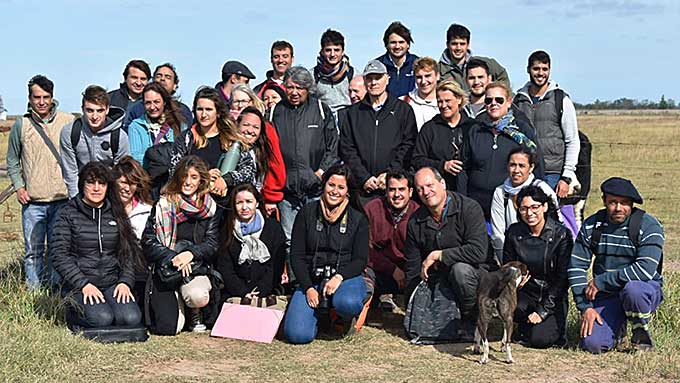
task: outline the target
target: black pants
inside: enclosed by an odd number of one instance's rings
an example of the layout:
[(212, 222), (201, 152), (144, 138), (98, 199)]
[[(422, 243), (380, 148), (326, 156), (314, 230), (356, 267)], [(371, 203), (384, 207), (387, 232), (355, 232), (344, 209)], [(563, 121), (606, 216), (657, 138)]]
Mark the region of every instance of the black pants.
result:
[(77, 325), (88, 328), (96, 328), (109, 326), (113, 325), (118, 326), (129, 326), (140, 325), (142, 317), (141, 312), (136, 302), (131, 301), (128, 303), (118, 303), (113, 295), (116, 285), (104, 289), (100, 289), (104, 297), (105, 303), (88, 304), (83, 304), (83, 295), (81, 291), (74, 292), (72, 305), (69, 309), (68, 318), (69, 325)]
[(375, 287), (374, 296), (378, 296), (384, 294), (400, 294), (405, 292), (399, 289), (398, 284), (391, 274), (380, 273), (375, 271), (369, 267), (365, 271), (366, 276), (372, 281)]
[(448, 279), (456, 295), (461, 315), (465, 319), (469, 319), (476, 322), (477, 318), (477, 289), (479, 282), (479, 271), (476, 267), (466, 263), (460, 262), (453, 264), (450, 268)]
[(528, 323), (528, 316), (535, 312), (538, 302), (520, 291), (518, 294), (518, 303), (515, 311), (514, 320), (518, 325), (519, 337), (527, 342), (529, 347), (536, 348), (547, 348), (556, 345), (563, 345), (566, 341), (566, 319), (568, 307), (568, 302), (566, 298), (556, 304), (555, 310), (553, 314), (549, 315), (540, 323), (535, 325)]

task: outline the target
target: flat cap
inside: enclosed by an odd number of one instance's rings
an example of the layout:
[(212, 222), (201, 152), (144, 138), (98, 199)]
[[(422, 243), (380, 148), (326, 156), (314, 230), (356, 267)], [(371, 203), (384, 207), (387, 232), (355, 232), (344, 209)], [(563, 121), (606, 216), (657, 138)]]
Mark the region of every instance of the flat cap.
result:
[(249, 70), (247, 66), (242, 63), (238, 61), (228, 61), (223, 65), (222, 72), (223, 75), (228, 75), (235, 74), (246, 77), (250, 79), (256, 79), (255, 75)]
[(611, 177), (603, 182), (601, 185), (601, 189), (602, 193), (631, 198), (635, 203), (641, 204), (643, 203), (643, 199), (636, 188), (630, 180), (619, 177)]

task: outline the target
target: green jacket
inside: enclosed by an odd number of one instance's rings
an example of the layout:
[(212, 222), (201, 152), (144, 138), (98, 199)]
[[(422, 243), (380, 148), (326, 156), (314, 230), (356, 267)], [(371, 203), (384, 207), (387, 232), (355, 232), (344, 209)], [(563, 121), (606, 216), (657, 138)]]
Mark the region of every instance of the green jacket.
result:
[(453, 80), (459, 83), (465, 92), (469, 92), (469, 88), (467, 82), (465, 81), (466, 75), (466, 66), (470, 59), (474, 58), (482, 60), (487, 63), (489, 70), (489, 74), (492, 75), (493, 81), (501, 81), (507, 84), (510, 89), (512, 90), (508, 74), (505, 68), (497, 62), (494, 58), (479, 56), (471, 56), (471, 52), (468, 52), (465, 63), (464, 63), (462, 68), (452, 62), (449, 50), (446, 48), (443, 52), (438, 63), (438, 70), (441, 77), (441, 81), (448, 80)]

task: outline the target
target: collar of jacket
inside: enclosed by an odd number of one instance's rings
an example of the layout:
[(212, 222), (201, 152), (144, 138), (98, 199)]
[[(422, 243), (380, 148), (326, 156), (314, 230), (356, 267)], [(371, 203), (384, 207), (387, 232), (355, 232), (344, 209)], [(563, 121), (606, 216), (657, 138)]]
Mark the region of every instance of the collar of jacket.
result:
[[(387, 97), (381, 109), (376, 113), (380, 113), (384, 110), (388, 109), (392, 110), (394, 106), (397, 102), (397, 98), (396, 98), (391, 95), (386, 91)], [(370, 97), (368, 92), (363, 99), (359, 103), (359, 108), (365, 108), (375, 111), (370, 101)]]
[(431, 120), (434, 123), (452, 128), (457, 128), (469, 123), (474, 122), (475, 120), (471, 118), (461, 109), (459, 113), (461, 117), (461, 118), (456, 126), (452, 127), (449, 124), (441, 115), (440, 113), (436, 114)]
[[(459, 200), (462, 196), (457, 195), (453, 192), (447, 190), (447, 202), (448, 206), (445, 206), (445, 216), (447, 217), (446, 221), (442, 220), (442, 224), (446, 225), (449, 221), (447, 218), (455, 215), (459, 213), (458, 205)], [(418, 223), (426, 223), (436, 229), (440, 229), (440, 225), (437, 225), (429, 209), (425, 208), (427, 214), (426, 214), (416, 219)]]
[(28, 104), (27, 111), (23, 116), (24, 117), (31, 119), (38, 124), (46, 122), (47, 123), (51, 123), (56, 116), (59, 104), (58, 101), (53, 99), (53, 100), (47, 120), (43, 120), (35, 113), (34, 113), (30, 104)]
[(537, 237), (533, 237), (529, 228), (529, 226), (520, 219), (521, 225), (520, 224), (521, 230), (520, 235), (516, 238), (519, 240), (525, 240), (531, 238), (539, 238), (542, 240), (547, 242), (549, 239), (553, 237), (553, 232), (557, 230), (557, 225), (561, 225), (551, 217), (545, 216), (545, 224), (539, 236)]
[(83, 201), (83, 195), (80, 193), (73, 198), (75, 205), (77, 209), (85, 214), (89, 217), (92, 217), (94, 211), (101, 210), (101, 212), (105, 212), (111, 209), (111, 205), (109, 201), (108, 197), (105, 197), (103, 205), (99, 208), (93, 207), (87, 204)]
[[(397, 68), (394, 62), (387, 50), (385, 54), (377, 58), (380, 61), (387, 67), (396, 70)], [(406, 67), (410, 67), (417, 57), (409, 52), (407, 50), (405, 59), (402, 65), (399, 69)]]

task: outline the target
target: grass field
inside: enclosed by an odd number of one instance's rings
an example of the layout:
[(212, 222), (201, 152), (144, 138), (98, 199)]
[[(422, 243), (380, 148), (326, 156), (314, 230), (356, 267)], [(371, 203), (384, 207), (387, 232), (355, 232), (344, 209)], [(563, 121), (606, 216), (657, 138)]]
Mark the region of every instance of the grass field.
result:
[[(102, 345), (73, 336), (64, 328), (60, 304), (43, 292), (31, 294), (25, 291), (19, 269), (21, 253), (20, 208), (13, 196), (0, 210), (0, 365), (0, 381), (52, 382), (56, 381), (125, 382), (322, 381), (453, 381), (478, 382), (501, 381), (513, 382), (680, 381), (680, 222), (680, 169), (676, 165), (680, 159), (680, 115), (646, 115), (602, 116), (586, 115), (579, 118), (580, 127), (594, 142), (593, 192), (586, 208), (590, 214), (600, 207), (598, 187), (602, 180), (614, 174), (632, 178), (645, 198), (644, 208), (660, 219), (666, 230), (664, 302), (652, 321), (652, 332), (657, 342), (657, 352), (643, 354), (615, 352), (594, 356), (575, 350), (577, 317), (572, 305), (570, 320), (570, 343), (568, 349), (531, 350), (517, 345), (513, 346), (515, 365), (504, 364), (498, 341), (492, 343), (492, 359), (488, 365), (480, 366), (469, 344), (430, 346), (412, 346), (404, 339), (400, 315), (381, 316), (374, 314), (369, 322), (381, 324), (366, 327), (358, 335), (344, 339), (325, 337), (305, 346), (293, 346), (279, 341), (266, 345), (211, 338), (207, 335), (182, 334), (173, 338), (153, 336), (144, 344)], [(4, 149), (8, 135), (2, 132), (0, 139), (0, 162), (4, 162)], [(8, 183), (7, 178), (0, 178), (0, 188)]]

